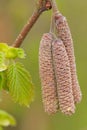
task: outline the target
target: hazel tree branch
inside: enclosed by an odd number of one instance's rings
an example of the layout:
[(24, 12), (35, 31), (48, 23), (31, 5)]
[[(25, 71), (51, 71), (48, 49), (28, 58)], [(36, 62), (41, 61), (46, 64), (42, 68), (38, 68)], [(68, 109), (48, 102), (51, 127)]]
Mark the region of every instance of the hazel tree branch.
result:
[(26, 24), (21, 31), (16, 39), (12, 45), (14, 47), (20, 47), (23, 41), (33, 26), (39, 17), (42, 13), (43, 12), (52, 8), (50, 0), (39, 0), (37, 4), (37, 8), (34, 12), (32, 16), (31, 16)]

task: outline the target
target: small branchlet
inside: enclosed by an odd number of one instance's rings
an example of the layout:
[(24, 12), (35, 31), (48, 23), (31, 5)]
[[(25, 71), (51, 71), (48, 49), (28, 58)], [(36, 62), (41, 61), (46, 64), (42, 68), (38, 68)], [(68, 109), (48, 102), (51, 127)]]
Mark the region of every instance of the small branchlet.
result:
[(48, 10), (52, 8), (51, 3), (49, 0), (39, 0), (37, 4), (37, 8), (29, 19), (27, 23), (26, 23), (21, 31), (14, 42), (12, 46), (15, 47), (20, 47), (23, 41), (26, 37), (29, 32), (39, 17), (42, 13), (43, 12)]

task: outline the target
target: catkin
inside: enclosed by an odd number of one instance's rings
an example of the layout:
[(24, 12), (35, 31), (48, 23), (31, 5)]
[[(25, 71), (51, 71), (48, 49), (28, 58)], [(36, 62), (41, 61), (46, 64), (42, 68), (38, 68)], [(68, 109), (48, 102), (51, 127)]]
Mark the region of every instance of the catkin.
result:
[(55, 24), (56, 22), (56, 27), (58, 32), (58, 36), (63, 42), (65, 46), (69, 61), (70, 61), (71, 74), (72, 82), (72, 88), (73, 92), (74, 100), (75, 103), (79, 103), (81, 100), (82, 96), (80, 88), (77, 77), (76, 71), (76, 67), (75, 60), (74, 51), (72, 37), (70, 31), (70, 29), (67, 22), (66, 18), (61, 14), (57, 12), (54, 14)]
[(45, 34), (44, 34), (42, 38), (40, 43), (39, 54), (39, 65), (40, 75), (42, 87), (42, 98), (44, 106), (45, 112), (48, 112), (46, 113), (51, 114), (57, 112), (58, 108), (58, 97), (57, 95), (56, 84), (54, 70), (53, 66), (52, 51), (51, 53), (52, 47), (51, 49), (52, 45), (53, 38), (52, 34), (48, 33), (47, 33)]
[(62, 41), (60, 40), (56, 40), (52, 42), (52, 47), (53, 57), (55, 69), (57, 84), (57, 88), (59, 103), (59, 107), (62, 112), (63, 113), (67, 115), (70, 115), (74, 113), (75, 112), (75, 108), (73, 96), (72, 87), (71, 77), (70, 66), (68, 58), (65, 47)]
[(73, 100), (72, 85), (71, 78), (70, 65), (66, 51), (65, 47), (62, 41), (57, 39), (56, 40), (54, 39), (52, 34), (50, 33), (45, 33), (42, 38), (40, 43), (39, 54), (39, 63), (40, 75), (42, 87), (42, 96), (45, 112), (48, 112), (46, 113), (51, 114), (57, 112), (58, 108), (59, 107), (62, 113), (67, 114), (65, 115), (70, 115), (74, 113), (75, 111), (74, 98)]

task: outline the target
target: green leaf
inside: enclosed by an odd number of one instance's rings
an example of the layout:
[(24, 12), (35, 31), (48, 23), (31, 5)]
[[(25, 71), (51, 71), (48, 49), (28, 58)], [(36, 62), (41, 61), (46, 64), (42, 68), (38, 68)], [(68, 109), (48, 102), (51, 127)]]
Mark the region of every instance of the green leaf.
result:
[(0, 72), (1, 72), (7, 69), (7, 66), (5, 64), (5, 56), (4, 52), (1, 52), (0, 50)]
[(21, 48), (17, 48), (10, 46), (9, 46), (5, 43), (0, 43), (0, 69), (2, 67), (4, 69), (6, 67), (5, 64), (4, 64), (6, 59), (10, 59), (21, 58), (25, 58), (25, 53), (23, 49)]
[(0, 91), (2, 88), (8, 91), (9, 89), (7, 85), (7, 76), (5, 71), (1, 72), (0, 73)]
[(23, 49), (22, 48), (18, 48), (12, 47), (9, 46), (9, 48), (6, 54), (6, 58), (12, 59), (19, 58), (25, 58), (25, 54)]
[(11, 115), (6, 112), (2, 110), (0, 110), (0, 126), (5, 126), (14, 125), (12, 126), (16, 125), (16, 121), (15, 120)]
[(7, 51), (9, 47), (6, 43), (0, 43), (0, 51), (4, 52), (8, 52)]
[(17, 52), (18, 58), (25, 58), (25, 53), (23, 49), (21, 48), (17, 48)]
[(12, 58), (13, 58), (13, 59), (17, 57), (17, 48), (11, 47), (9, 45), (9, 48), (6, 54), (6, 58), (10, 58), (8, 59)]
[(9, 88), (7, 84), (7, 75), (6, 71), (3, 71), (2, 74), (2, 88), (7, 91), (9, 91)]
[(33, 102), (34, 94), (34, 86), (33, 86), (31, 78), (29, 74), (25, 69), (23, 65), (20, 63), (13, 63), (10, 65), (9, 66), (7, 70), (7, 82), (9, 89), (9, 91), (15, 102), (20, 102), (18, 103), (24, 105), (29, 106), (31, 102), (32, 100)]

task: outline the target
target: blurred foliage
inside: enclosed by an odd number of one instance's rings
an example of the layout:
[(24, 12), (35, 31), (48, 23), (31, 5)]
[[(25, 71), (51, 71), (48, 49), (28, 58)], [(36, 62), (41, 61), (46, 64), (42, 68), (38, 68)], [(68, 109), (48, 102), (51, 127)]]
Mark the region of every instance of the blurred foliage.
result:
[[(22, 46), (25, 50), (27, 52), (27, 56), (25, 60), (24, 59), (24, 63), (26, 67), (31, 73), (33, 80), (34, 83), (36, 87), (36, 95), (34, 103), (33, 102), (30, 108), (30, 109), (18, 106), (17, 104), (12, 103), (11, 98), (4, 92), (3, 91), (2, 98), (2, 102), (0, 102), (0, 108), (5, 109), (5, 110), (10, 112), (14, 115), (17, 120), (17, 127), (6, 128), (5, 130), (57, 130), (87, 130), (87, 89), (86, 85), (87, 79), (87, 59), (86, 61), (87, 53), (87, 37), (86, 39), (87, 30), (86, 25), (87, 27), (87, 19), (86, 15), (87, 11), (87, 0), (82, 1), (76, 0), (56, 0), (58, 5), (58, 7), (63, 14), (63, 15), (67, 17), (71, 30), (74, 41), (75, 52), (77, 68), (78, 76), (79, 81), (83, 95), (83, 97), (82, 101), (78, 106), (77, 104), (76, 113), (72, 116), (70, 117), (63, 115), (59, 112), (59, 113), (52, 116), (49, 116), (44, 112), (42, 104), (41, 93), (41, 88), (39, 76), (38, 55), (39, 45), (42, 34), (49, 31), (51, 12), (52, 11), (44, 12), (42, 15), (36, 23), (29, 34), (24, 41)], [(26, 22), (29, 17), (32, 13), (34, 9), (36, 4), (36, 0), (32, 1), (33, 0), (0, 0), (0, 42), (12, 43), (13, 42), (20, 31), (22, 27)]]
[(0, 130), (3, 130), (2, 126), (1, 128), (0, 126)]
[(6, 127), (10, 125), (15, 126), (16, 125), (16, 121), (15, 120), (11, 115), (6, 112), (2, 110), (0, 110), (0, 130), (2, 130), (2, 127)]

